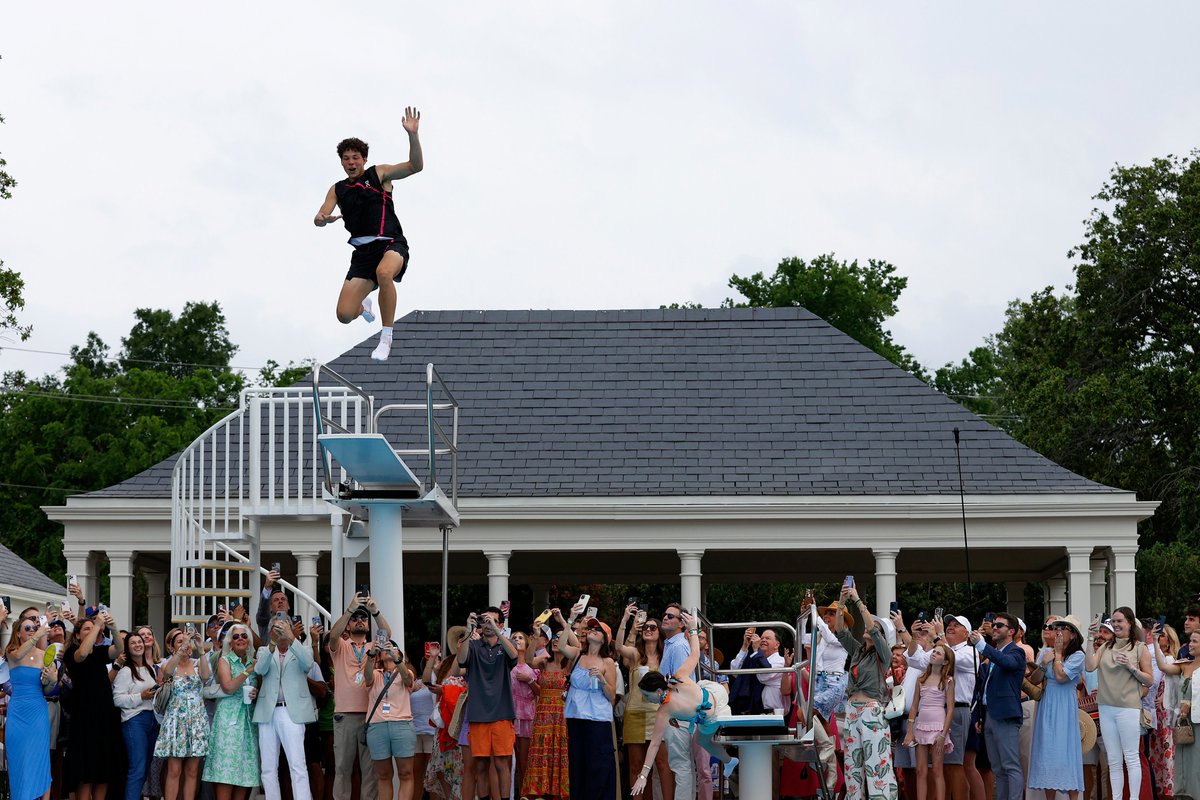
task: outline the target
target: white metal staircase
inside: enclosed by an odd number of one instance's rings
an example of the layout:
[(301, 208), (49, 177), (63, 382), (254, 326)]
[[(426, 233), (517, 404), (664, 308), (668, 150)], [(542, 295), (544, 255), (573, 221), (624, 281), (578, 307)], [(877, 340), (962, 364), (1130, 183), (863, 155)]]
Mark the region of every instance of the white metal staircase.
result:
[[(285, 388), (245, 389), (241, 394), (239, 408), (202, 434), (180, 455), (173, 472), (171, 574), (172, 616), (174, 623), (203, 622), (221, 606), (229, 607), (234, 600), (247, 605), (260, 586), (258, 520), (265, 516), (325, 516), (332, 510), (323, 498), (324, 481), (311, 388), (299, 385)], [(369, 402), (360, 394), (342, 387), (326, 387), (318, 394), (324, 413), (349, 430), (361, 430), (370, 418)], [(300, 596), (327, 617), (329, 613), (307, 595)], [(282, 580), (289, 591), (298, 592), (298, 588)]]
[[(253, 609), (265, 570), (261, 565), (259, 522), (266, 517), (308, 518), (349, 513), (353, 518), (368, 513), (358, 507), (371, 495), (370, 487), (349, 478), (343, 465), (335, 464), (318, 439), (324, 434), (374, 434), (382, 414), (420, 412), (420, 428), (427, 430), (427, 448), (394, 450), (395, 458), (421, 456), (420, 498), (411, 511), (412, 524), (440, 524), (444, 530), (457, 525), (457, 435), (459, 407), (431, 363), (425, 367), (425, 402), (385, 405), (376, 410), (374, 399), (343, 377), (321, 365), (315, 365), (312, 385), (243, 390), (238, 409), (210, 428), (180, 454), (173, 471), (171, 571), (172, 618), (175, 623), (203, 623), (222, 606), (228, 608), (235, 601)], [(280, 581), (301, 602), (328, 619), (329, 611), (293, 583)], [(438, 467), (448, 461), (440, 473), (449, 479), (447, 495), (438, 483)], [(335, 595), (341, 584), (339, 566), (333, 568)], [(331, 556), (342, 549), (331, 545)], [(353, 536), (354, 524), (344, 526)]]

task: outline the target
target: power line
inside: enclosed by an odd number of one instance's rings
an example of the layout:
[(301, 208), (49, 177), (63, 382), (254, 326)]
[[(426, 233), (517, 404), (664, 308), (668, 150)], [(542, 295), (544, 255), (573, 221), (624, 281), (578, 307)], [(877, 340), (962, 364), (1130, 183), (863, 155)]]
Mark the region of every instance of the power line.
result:
[[(268, 366), (255, 367), (232, 365), (204, 364), (189, 362), (182, 362), (152, 359), (141, 359), (112, 356), (102, 356), (99, 360), (110, 362), (123, 362), (173, 366), (182, 366), (222, 370), (241, 370), (258, 372)], [(9, 350), (29, 353), (73, 357), (78, 354), (67, 352), (8, 346), (0, 346), (0, 350)]]
[(89, 490), (85, 490), (63, 487), (59, 487), (32, 485), (3, 482), (0, 482), (0, 487), (31, 489), (61, 492), (70, 494), (77, 493), (83, 493)]
[(190, 409), (212, 411), (233, 411), (237, 407), (213, 406), (203, 406), (193, 401), (164, 398), (129, 398), (105, 396), (44, 392), (26, 389), (22, 387), (0, 386), (0, 391), (10, 396), (24, 396), (41, 398), (133, 407), (168, 408), (186, 410)]

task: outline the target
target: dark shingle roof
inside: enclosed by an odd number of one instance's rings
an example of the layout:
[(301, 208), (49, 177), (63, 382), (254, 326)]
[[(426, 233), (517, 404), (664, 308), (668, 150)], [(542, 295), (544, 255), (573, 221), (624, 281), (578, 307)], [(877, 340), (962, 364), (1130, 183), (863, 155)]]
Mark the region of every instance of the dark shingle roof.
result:
[[(1115, 492), (1052, 463), (802, 308), (602, 311), (415, 311), (397, 322), (391, 360), (382, 364), (369, 359), (375, 336), (329, 364), (383, 403), (424, 401), (424, 363), (432, 362), (462, 405), (459, 471), (461, 496), (913, 495), (958, 493), (953, 427), (961, 428), (964, 489), (974, 494)], [(172, 459), (96, 495), (158, 496), (169, 494)], [(380, 427), (396, 448), (416, 448), (426, 444), (420, 415), (384, 416)]]
[(16, 586), (36, 591), (66, 595), (66, 588), (58, 584), (25, 561), (4, 545), (0, 544), (0, 583)]

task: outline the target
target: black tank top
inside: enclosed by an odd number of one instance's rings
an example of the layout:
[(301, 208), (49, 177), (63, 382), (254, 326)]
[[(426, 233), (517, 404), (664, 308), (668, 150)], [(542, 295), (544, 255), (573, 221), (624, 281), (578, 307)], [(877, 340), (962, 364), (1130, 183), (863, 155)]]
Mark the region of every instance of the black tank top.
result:
[(379, 236), (400, 240), (404, 238), (401, 226), (395, 213), (392, 195), (384, 191), (375, 167), (371, 166), (359, 178), (348, 178), (335, 184), (335, 194), (345, 227), (352, 237)]

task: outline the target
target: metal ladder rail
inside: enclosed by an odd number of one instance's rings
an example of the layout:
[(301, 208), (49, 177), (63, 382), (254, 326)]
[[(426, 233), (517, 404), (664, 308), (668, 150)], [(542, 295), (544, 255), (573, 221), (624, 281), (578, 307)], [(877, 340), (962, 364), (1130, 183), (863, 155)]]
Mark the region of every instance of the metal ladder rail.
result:
[[(449, 390), (432, 362), (426, 365), (426, 401), (422, 403), (398, 403), (381, 406), (373, 415), (373, 430), (378, 431), (380, 416), (391, 411), (425, 411), (428, 433), (428, 449), (394, 449), (398, 456), (413, 455), (428, 455), (427, 491), (437, 487), (437, 457), (449, 455), (451, 462), (451, 482), (449, 495), (452, 503), (457, 503), (457, 484), (458, 427), (461, 405)], [(439, 411), (453, 411), (451, 434), (447, 433), (434, 414)], [(435, 384), (447, 398), (441, 402), (434, 402)]]

